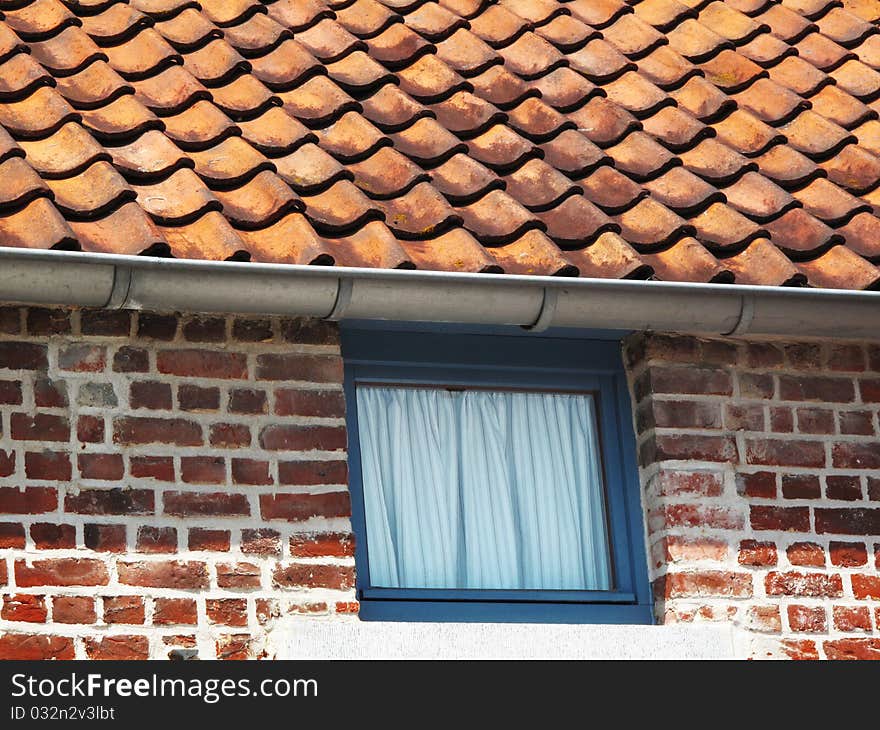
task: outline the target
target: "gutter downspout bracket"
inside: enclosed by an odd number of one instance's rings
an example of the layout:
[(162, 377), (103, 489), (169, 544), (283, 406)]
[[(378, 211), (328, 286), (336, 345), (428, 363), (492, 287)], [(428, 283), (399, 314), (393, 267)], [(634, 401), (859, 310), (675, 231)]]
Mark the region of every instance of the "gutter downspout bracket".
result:
[(113, 284), (110, 294), (104, 308), (111, 309), (123, 309), (127, 305), (131, 284), (132, 276), (132, 272), (131, 268), (124, 266), (114, 265)]
[(550, 326), (555, 316), (559, 297), (558, 289), (545, 287), (543, 290), (543, 296), (541, 308), (538, 316), (534, 323), (530, 325), (523, 325), (522, 328), (528, 331), (537, 332), (543, 332)]
[(741, 307), (739, 317), (737, 323), (730, 331), (721, 333), (723, 336), (736, 336), (744, 334), (749, 331), (755, 315), (756, 305), (756, 298), (752, 295), (744, 295), (741, 300)]

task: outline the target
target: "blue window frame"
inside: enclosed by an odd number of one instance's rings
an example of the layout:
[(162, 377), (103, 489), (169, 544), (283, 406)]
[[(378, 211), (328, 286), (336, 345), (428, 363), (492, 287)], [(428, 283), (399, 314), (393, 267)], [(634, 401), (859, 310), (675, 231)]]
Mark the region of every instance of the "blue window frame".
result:
[[(342, 332), (353, 527), (356, 539), (357, 592), (362, 620), (463, 621), (591, 623), (652, 623), (653, 615), (644, 546), (643, 527), (630, 400), (625, 380), (618, 335), (606, 340), (592, 332), (584, 336), (524, 333), (506, 328), (469, 329), (464, 327), (416, 325), (343, 324)], [(370, 536), (367, 532), (357, 401), (358, 388), (393, 386), (588, 393), (594, 396), (605, 493), (605, 514), (612, 579), (610, 590), (536, 590), (405, 588), (384, 587), (371, 584), (369, 562)]]

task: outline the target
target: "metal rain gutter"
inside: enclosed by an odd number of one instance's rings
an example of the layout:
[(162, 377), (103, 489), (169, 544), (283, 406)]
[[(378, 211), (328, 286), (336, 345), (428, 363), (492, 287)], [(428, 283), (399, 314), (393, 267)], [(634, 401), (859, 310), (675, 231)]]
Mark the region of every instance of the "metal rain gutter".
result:
[(537, 331), (552, 327), (668, 331), (722, 335), (766, 335), (880, 340), (880, 292), (528, 276), (202, 261), (104, 254), (0, 248), (0, 301), (47, 306), (62, 305), (116, 309), (305, 316), (330, 319), (370, 319), (524, 326)]

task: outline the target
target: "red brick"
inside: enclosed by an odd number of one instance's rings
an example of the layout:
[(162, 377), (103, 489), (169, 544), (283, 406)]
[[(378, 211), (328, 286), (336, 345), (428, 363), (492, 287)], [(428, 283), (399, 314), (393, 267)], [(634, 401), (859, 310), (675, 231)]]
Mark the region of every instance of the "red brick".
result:
[(56, 441), (67, 442), (70, 437), (70, 427), (66, 416), (39, 413), (32, 416), (24, 413), (12, 413), (10, 419), (12, 439), (26, 441)]
[(54, 452), (45, 450), (40, 452), (26, 452), (25, 457), (25, 468), (26, 476), (31, 479), (42, 480), (67, 481), (71, 479), (72, 468), (69, 454), (64, 452)]
[(131, 476), (137, 478), (146, 478), (153, 479), (164, 482), (172, 482), (175, 480), (173, 459), (171, 457), (157, 456), (132, 456), (130, 460), (130, 468)]
[(746, 461), (751, 464), (777, 466), (790, 466), (821, 467), (825, 465), (825, 450), (822, 442), (785, 439), (746, 439)]
[(681, 504), (666, 504), (660, 509), (652, 511), (649, 516), (649, 524), (652, 529), (661, 529), (673, 527), (697, 527), (734, 530), (741, 529), (744, 525), (744, 517), (741, 511), (736, 508), (689, 503)]
[(70, 660), (74, 659), (74, 649), (73, 640), (67, 637), (11, 633), (0, 634), (0, 660)]
[(347, 484), (348, 476), (346, 461), (287, 461), (278, 463), (279, 483), (286, 485), (298, 485), (305, 486), (329, 484)]
[(880, 469), (880, 441), (872, 441), (870, 442), (845, 442), (834, 444), (832, 448), (832, 459), (834, 467), (860, 469)]
[(293, 563), (285, 566), (280, 564), (273, 572), (273, 583), (276, 587), (287, 588), (303, 587), (312, 588), (326, 588), (340, 590), (347, 590), (354, 587), (354, 570), (352, 566), (334, 565), (326, 565), (311, 563)]
[(781, 507), (757, 505), (750, 505), (750, 521), (752, 529), (761, 530), (807, 532), (810, 528), (809, 507)]
[(264, 342), (269, 341), (273, 338), (272, 323), (270, 319), (253, 319), (235, 318), (233, 322), (232, 331), (232, 338), (237, 341), (246, 342)]
[(749, 497), (756, 498), (774, 499), (777, 495), (776, 474), (772, 472), (756, 472), (754, 473), (737, 473), (736, 478), (737, 490), (738, 494)]
[(185, 340), (192, 342), (211, 342), (215, 343), (224, 341), (226, 337), (226, 319), (221, 317), (195, 316), (186, 321), (182, 328), (182, 333)]
[(346, 449), (346, 431), (344, 427), (338, 426), (280, 425), (269, 425), (261, 429), (259, 439), (262, 448), (270, 450), (304, 451), (309, 450), (322, 450), (329, 451)]
[(711, 497), (721, 496), (723, 489), (723, 478), (720, 473), (707, 471), (693, 471), (663, 470), (658, 473), (652, 481), (650, 489), (659, 496), (672, 496), (691, 495)]
[(221, 484), (226, 482), (226, 472), (225, 459), (221, 457), (209, 457), (198, 456), (194, 457), (181, 457), (181, 477), (183, 482), (197, 484)]
[(281, 319), (280, 326), (281, 334), (286, 342), (298, 344), (309, 344), (332, 345), (339, 343), (339, 332), (338, 327), (335, 323), (312, 318), (302, 317), (304, 318)]
[(31, 307), (25, 310), (27, 331), (32, 335), (47, 335), (66, 334), (71, 332), (70, 310), (60, 308), (54, 309), (38, 307)]
[(21, 308), (9, 306), (0, 307), (0, 332), (7, 334), (20, 334), (22, 330), (21, 325)]
[(862, 500), (862, 491), (859, 477), (846, 475), (836, 475), (826, 477), (827, 490), (826, 488), (826, 497), (829, 499), (849, 501)]
[(140, 348), (128, 346), (122, 346), (114, 355), (112, 369), (116, 372), (133, 372), (144, 373), (149, 371), (149, 356), (147, 350)]
[(158, 562), (118, 562), (119, 583), (154, 588), (170, 588), (188, 590), (208, 587), (208, 577), (206, 565), (202, 562), (166, 561)]
[(145, 622), (145, 609), (143, 596), (109, 596), (103, 598), (104, 612), (104, 621), (109, 624), (119, 624), (140, 625)]
[(37, 549), (70, 549), (76, 547), (76, 530), (74, 525), (67, 524), (45, 523), (36, 523), (31, 525), (30, 530), (30, 535)]
[(79, 372), (100, 372), (106, 368), (106, 347), (81, 343), (74, 343), (60, 347), (58, 354), (58, 365), (60, 370)]
[(241, 551), (246, 554), (269, 555), (280, 555), (281, 551), (281, 545), (280, 534), (278, 531), (266, 528), (258, 529), (243, 529), (241, 535)]
[(780, 375), (779, 380), (780, 398), (784, 400), (801, 401), (816, 401), (826, 403), (831, 403), (835, 402), (844, 403), (852, 402), (855, 397), (855, 388), (852, 379), (821, 376), (812, 376), (800, 375), (796, 376)]
[(216, 567), (217, 573), (217, 583), (219, 588), (258, 588), (261, 584), (261, 572), (259, 566), (249, 563), (218, 563)]
[(46, 345), (23, 342), (0, 342), (0, 369), (21, 370), (46, 370), (48, 366), (48, 349)]
[(810, 640), (796, 640), (786, 639), (781, 642), (781, 647), (789, 659), (802, 661), (803, 660), (818, 660), (820, 657), (815, 642)]
[(52, 559), (35, 560), (29, 565), (23, 560), (15, 560), (15, 573), (16, 585), (20, 587), (28, 587), (49, 585), (60, 586), (90, 586), (107, 585), (109, 581), (106, 565), (102, 560), (73, 558), (56, 558)]
[(666, 576), (666, 598), (706, 597), (710, 596), (727, 597), (752, 597), (752, 580), (750, 574), (714, 570), (711, 571), (672, 573)]
[(770, 407), (770, 430), (775, 433), (792, 433), (794, 430), (794, 413), (791, 408), (783, 407)]
[(825, 641), (823, 645), (827, 658), (833, 660), (880, 660), (880, 639), (859, 639), (850, 638)]
[[(0, 549), (23, 549), (25, 546), (25, 530), (23, 525), (19, 523), (0, 523)], [(0, 560), (0, 565), (5, 566)], [(1, 585), (4, 580), (0, 580)]]
[(0, 477), (10, 476), (15, 472), (16, 459), (16, 455), (14, 451), (7, 451), (0, 449)]
[(245, 424), (221, 423), (217, 424), (212, 424), (210, 428), (210, 442), (211, 446), (222, 448), (231, 448), (246, 447), (251, 444), (251, 436), (249, 426)]
[(77, 422), (77, 440), (82, 443), (99, 443), (103, 441), (104, 437), (104, 421), (102, 417), (91, 415), (79, 415)]
[(173, 406), (172, 401), (172, 392), (170, 384), (154, 381), (141, 381), (131, 383), (129, 391), (129, 404), (132, 409), (171, 410)]
[(123, 635), (112, 635), (99, 638), (88, 637), (84, 638), (86, 654), (89, 658), (95, 660), (146, 660), (149, 655), (149, 645), (147, 637), (143, 636)]
[(271, 620), (280, 616), (280, 606), (278, 601), (273, 599), (258, 599), (255, 600), (255, 612), (257, 621), (261, 625), (265, 625)]
[(249, 502), (246, 495), (223, 492), (206, 493), (202, 492), (182, 492), (170, 491), (164, 493), (164, 513), (177, 516), (246, 516), (250, 514)]
[(880, 403), (880, 379), (876, 378), (864, 379), (859, 381), (859, 388), (862, 401), (866, 403)]
[(829, 597), (840, 597), (842, 593), (842, 579), (838, 574), (828, 575), (820, 573), (778, 572), (771, 572), (766, 576), (765, 585), (767, 595), (774, 596)]
[(769, 343), (756, 342), (746, 344), (746, 362), (748, 367), (757, 368), (772, 368), (783, 364), (783, 351), (776, 345)]
[(653, 445), (654, 453), (650, 461), (675, 460), (692, 460), (722, 462), (735, 462), (737, 458), (736, 444), (732, 437), (724, 436), (680, 435), (663, 434), (656, 437)]
[(9, 405), (18, 405), (22, 404), (23, 400), (22, 386), (21, 381), (5, 381), (0, 381), (0, 404)]
[(246, 626), (248, 622), (247, 613), (247, 603), (245, 599), (241, 598), (227, 598), (223, 599), (206, 599), (206, 610), (209, 623), (230, 626)]
[(89, 596), (54, 596), (52, 600), (53, 610), (53, 622), (67, 624), (93, 624), (96, 620), (95, 599)]
[(139, 338), (153, 339), (167, 341), (173, 340), (176, 333), (178, 320), (176, 316), (170, 315), (164, 315), (142, 312), (138, 314), (137, 333)]
[(866, 545), (863, 543), (858, 543), (831, 541), (829, 547), (829, 551), (832, 564), (841, 567), (853, 567), (866, 565), (868, 558)]
[(821, 633), (826, 631), (827, 627), (827, 620), (826, 609), (823, 607), (811, 607), (799, 605), (789, 605), (787, 611), (790, 629), (795, 632)]
[(669, 401), (654, 399), (651, 404), (653, 423), (642, 427), (641, 430), (646, 430), (646, 427), (653, 426), (659, 427), (719, 429), (722, 425), (721, 409), (718, 404), (698, 401)]
[(188, 534), (188, 549), (195, 551), (229, 551), (230, 547), (230, 530), (216, 530), (204, 528), (190, 528)]
[(354, 538), (350, 533), (313, 533), (311, 534), (296, 534), (290, 537), (290, 549), (292, 557), (349, 557), (354, 555)]
[(178, 390), (178, 402), (181, 410), (190, 411), (215, 411), (219, 409), (220, 405), (220, 392), (218, 387), (202, 387), (189, 384), (182, 384)]
[(839, 413), (840, 430), (841, 434), (848, 435), (874, 435), (873, 417), (871, 411), (847, 411)]
[(348, 517), (351, 513), (350, 499), (347, 491), (315, 494), (268, 494), (260, 495), (260, 503), (261, 513), (264, 519), (280, 519), (292, 521), (306, 520), (312, 517)]
[(821, 545), (811, 542), (797, 542), (790, 545), (787, 549), (787, 555), (789, 562), (793, 565), (804, 567), (825, 567), (825, 551)]
[(67, 391), (67, 384), (63, 381), (57, 381), (44, 377), (36, 378), (33, 384), (34, 401), (36, 406), (48, 408), (59, 408), (68, 406), (69, 402)]
[(121, 479), (124, 473), (124, 467), (122, 455), (118, 453), (82, 453), (77, 456), (78, 468), (82, 478), (109, 481), (113, 481)]
[(355, 601), (350, 601), (348, 602), (335, 602), (335, 612), (339, 614), (359, 614), (359, 602)]
[(758, 431), (763, 431), (765, 427), (764, 409), (762, 405), (750, 404), (744, 405), (730, 404), (726, 404), (724, 408), (724, 426), (729, 430)]
[(142, 515), (153, 514), (155, 508), (153, 491), (145, 489), (119, 488), (109, 489), (82, 489), (76, 494), (66, 494), (64, 502), (64, 511), (71, 513), (99, 515)]
[(251, 657), (250, 642), (250, 636), (246, 634), (241, 634), (237, 635), (222, 635), (215, 643), (216, 658), (219, 660), (246, 660)]
[(285, 416), (343, 417), (345, 412), (344, 396), (342, 391), (327, 391), (292, 389), (278, 389), (275, 394), (275, 414)]
[(712, 395), (732, 395), (733, 387), (731, 375), (723, 370), (712, 368), (702, 368), (691, 364), (685, 367), (671, 367), (655, 366), (650, 368), (650, 381), (653, 393)]
[(782, 494), (785, 499), (819, 499), (821, 496), (821, 485), (817, 476), (809, 474), (786, 474), (782, 476)]
[(231, 466), (232, 480), (234, 484), (255, 485), (269, 485), (274, 482), (269, 472), (269, 462), (259, 460), (239, 458), (233, 458)]
[(797, 408), (796, 411), (799, 432), (809, 434), (833, 434), (835, 431), (835, 412), (829, 409), (809, 408)]
[[(727, 559), (728, 545), (725, 540), (702, 537), (686, 537), (678, 535), (669, 535), (662, 538), (652, 547), (652, 553), (655, 558), (656, 568), (670, 562), (689, 563), (704, 560), (721, 561)], [(347, 543), (335, 548), (353, 552), (353, 543), (349, 539)], [(321, 544), (320, 536), (317, 536), (320, 542), (313, 548), (316, 550), (323, 549), (334, 550), (333, 544), (325, 547)], [(292, 536), (291, 541), (291, 552), (297, 536)]]
[(816, 531), (821, 534), (876, 535), (880, 534), (880, 509), (848, 508), (815, 508)]
[(880, 478), (876, 478), (868, 477), (868, 499), (875, 501), (880, 501)]
[(760, 605), (756, 606), (751, 606), (748, 611), (748, 628), (753, 631), (764, 633), (779, 633), (782, 629), (780, 609), (778, 605)]
[(740, 393), (743, 398), (758, 399), (768, 399), (773, 397), (775, 388), (774, 384), (774, 380), (771, 375), (760, 373), (747, 373), (739, 372), (737, 376), (740, 386)]
[(880, 599), (880, 576), (859, 574), (854, 573), (851, 577), (852, 582), (853, 594), (856, 599), (872, 599), (876, 600)]
[(129, 336), (131, 329), (131, 315), (129, 311), (100, 310), (83, 310), (80, 314), (80, 327), (82, 334), (94, 336)]
[(833, 621), (835, 629), (846, 632), (861, 631), (859, 630), (871, 631), (870, 611), (867, 607), (833, 606)]
[(198, 623), (196, 600), (186, 598), (156, 598), (154, 604), (153, 624), (158, 625), (194, 625)]
[(38, 514), (55, 511), (58, 507), (58, 497), (57, 492), (54, 488), (46, 487), (28, 487), (23, 490), (13, 487), (0, 487), (0, 514)]
[(138, 552), (151, 553), (172, 553), (177, 551), (178, 542), (176, 528), (170, 527), (141, 526), (138, 530), (137, 535), (136, 549)]
[(841, 371), (854, 371), (852, 372), (864, 371), (866, 366), (864, 349), (859, 345), (841, 345), (831, 345), (828, 354), (827, 363), (832, 370)]
[(764, 566), (773, 566), (777, 564), (778, 560), (776, 546), (775, 542), (761, 542), (754, 540), (745, 540), (740, 542), (738, 557), (738, 561), (740, 565), (757, 567)]
[(311, 383), (342, 382), (343, 372), (341, 358), (334, 356), (291, 354), (262, 354), (257, 357), (256, 377), (260, 380), (306, 381)]
[(200, 446), (203, 442), (201, 426), (197, 423), (179, 418), (123, 417), (114, 420), (113, 442), (129, 445), (160, 443), (182, 446)]
[(34, 623), (45, 623), (47, 616), (47, 611), (44, 595), (19, 594), (4, 597), (2, 611), (0, 611), (0, 618), (11, 621)]
[(240, 379), (247, 378), (247, 357), (241, 353), (226, 352), (197, 349), (178, 349), (161, 351), (157, 355), (157, 368), (160, 373), (188, 377), (203, 377), (217, 379)]
[(85, 524), (84, 529), (84, 544), (89, 549), (100, 552), (125, 553), (127, 549), (126, 526), (121, 524)]
[(268, 405), (267, 394), (263, 391), (252, 389), (233, 389), (230, 393), (229, 404), (228, 409), (230, 413), (257, 414), (263, 414), (268, 413)]

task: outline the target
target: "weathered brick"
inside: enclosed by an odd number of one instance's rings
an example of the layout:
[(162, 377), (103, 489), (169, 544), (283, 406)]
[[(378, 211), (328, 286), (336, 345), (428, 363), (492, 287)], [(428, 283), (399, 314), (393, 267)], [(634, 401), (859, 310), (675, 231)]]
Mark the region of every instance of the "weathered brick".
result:
[(84, 641), (86, 653), (89, 659), (98, 660), (146, 660), (149, 656), (149, 642), (147, 636), (119, 635), (108, 635), (101, 637), (86, 637)]
[(781, 615), (779, 605), (757, 605), (749, 607), (747, 626), (750, 630), (765, 633), (778, 633), (782, 631)]
[(52, 600), (53, 614), (53, 622), (67, 624), (93, 624), (96, 620), (95, 598), (88, 596), (54, 596)]
[(822, 644), (827, 658), (833, 660), (880, 660), (880, 639), (858, 638), (847, 638), (826, 641)]
[(799, 432), (807, 434), (833, 434), (835, 431), (835, 412), (829, 409), (811, 408), (797, 408), (796, 413)]
[(168, 491), (163, 494), (165, 514), (180, 516), (246, 516), (250, 514), (250, 507), (246, 495), (223, 492), (206, 493), (202, 492), (190, 492)]
[(279, 380), (292, 381), (304, 381), (314, 383), (327, 383), (342, 382), (343, 371), (341, 358), (334, 356), (291, 354), (263, 354), (257, 356), (256, 373), (257, 379), (275, 381)]
[(25, 594), (17, 594), (4, 597), (2, 611), (0, 611), (0, 618), (10, 621), (33, 623), (45, 623), (47, 616), (45, 597), (41, 595)]
[(273, 336), (272, 323), (271, 319), (261, 318), (234, 318), (232, 328), (232, 338), (237, 341), (244, 342), (266, 342), (271, 340)]
[(188, 532), (188, 549), (194, 551), (229, 551), (230, 547), (231, 538), (229, 530), (220, 530), (204, 528), (190, 528)]
[(774, 499), (777, 495), (776, 473), (763, 471), (752, 473), (737, 473), (736, 478), (737, 492), (741, 495), (754, 498)]
[(765, 579), (765, 588), (768, 595), (773, 596), (828, 597), (841, 597), (843, 589), (841, 576), (836, 574), (828, 575), (822, 573), (776, 572), (769, 572)]
[(846, 632), (863, 631), (871, 631), (870, 611), (867, 607), (863, 606), (854, 607), (850, 606), (834, 606), (832, 611), (834, 628), (840, 631)]
[(845, 567), (853, 567), (866, 565), (868, 558), (867, 546), (863, 543), (832, 541), (829, 544), (829, 552), (832, 564), (836, 566)]
[(339, 343), (339, 332), (338, 327), (335, 323), (312, 318), (294, 318), (290, 319), (282, 319), (280, 323), (281, 336), (287, 342), (298, 344), (335, 345)]
[(267, 528), (261, 528), (259, 529), (242, 529), (241, 536), (240, 549), (244, 554), (269, 555), (281, 555), (281, 546), (280, 533), (275, 530)]
[(211, 446), (222, 448), (233, 448), (246, 447), (251, 444), (251, 433), (248, 424), (220, 423), (211, 425), (209, 438)]
[(140, 625), (145, 622), (145, 613), (144, 598), (140, 596), (124, 596), (108, 596), (103, 598), (103, 611), (104, 621), (109, 624), (117, 624)]
[(77, 422), (77, 440), (82, 443), (99, 443), (103, 441), (104, 437), (104, 420), (101, 416), (91, 415), (79, 415)]
[(843, 411), (838, 414), (840, 431), (844, 435), (874, 435), (873, 414), (869, 411)]
[(774, 542), (750, 540), (744, 540), (739, 543), (738, 564), (752, 567), (773, 566), (777, 564), (778, 560), (776, 546)]
[(848, 508), (815, 508), (816, 531), (821, 534), (870, 535), (880, 535), (880, 509)]
[(127, 533), (125, 524), (99, 524), (92, 523), (84, 525), (84, 543), (86, 548), (100, 552), (122, 553), (127, 551)]
[(855, 398), (855, 388), (854, 383), (851, 379), (825, 376), (812, 376), (800, 375), (796, 376), (780, 375), (779, 380), (780, 399), (784, 400), (805, 401), (815, 401), (827, 403), (845, 403), (852, 402)]
[(290, 552), (293, 557), (349, 557), (354, 555), (354, 537), (349, 533), (311, 533), (309, 534), (296, 534), (290, 537)]
[(118, 566), (119, 580), (121, 584), (154, 588), (169, 588), (185, 590), (192, 590), (208, 587), (208, 575), (205, 563), (192, 561), (131, 562), (119, 561)]
[(228, 409), (230, 413), (253, 414), (263, 414), (268, 413), (268, 401), (266, 392), (261, 390), (240, 388), (231, 390), (230, 393)]
[(0, 369), (21, 370), (46, 370), (48, 366), (48, 350), (47, 345), (24, 342), (14, 342), (6, 341), (0, 343)]
[[(0, 522), (0, 549), (23, 549), (25, 546), (25, 530), (23, 525), (19, 523), (4, 522)], [(6, 566), (4, 563), (0, 562), (0, 565)], [(0, 584), (5, 581), (0, 580)]]
[(868, 442), (843, 442), (834, 444), (832, 448), (832, 461), (834, 466), (840, 468), (865, 469), (880, 469), (880, 441), (872, 441)]
[(183, 338), (190, 342), (208, 342), (213, 343), (225, 341), (226, 333), (226, 320), (222, 317), (198, 316), (192, 316), (183, 324), (182, 331)]
[(865, 599), (880, 600), (880, 576), (860, 574), (855, 573), (851, 575), (853, 594), (856, 599)]
[(792, 543), (786, 551), (789, 562), (793, 565), (801, 567), (825, 567), (825, 551), (822, 546), (817, 543), (806, 541)]
[(283, 461), (278, 464), (279, 483), (286, 485), (297, 485), (306, 486), (326, 484), (347, 484), (348, 477), (347, 462), (341, 461)]
[(76, 530), (74, 525), (68, 524), (44, 523), (35, 523), (30, 526), (30, 535), (37, 549), (70, 549), (76, 547)]
[(23, 403), (22, 382), (18, 380), (0, 380), (0, 404), (5, 405), (19, 405)]
[(782, 485), (782, 494), (785, 499), (819, 499), (821, 496), (821, 484), (818, 477), (812, 474), (784, 474), (781, 479)]
[(136, 546), (137, 552), (152, 553), (173, 553), (177, 551), (178, 544), (176, 528), (171, 527), (142, 526), (138, 528)]
[(138, 315), (137, 334), (138, 338), (151, 339), (165, 341), (169, 341), (174, 339), (177, 329), (178, 320), (176, 316), (170, 315), (162, 315), (145, 312), (140, 312)]
[(65, 512), (95, 515), (141, 515), (154, 514), (154, 494), (152, 490), (115, 487), (108, 489), (82, 489), (76, 494), (69, 493), (65, 496), (64, 507)]
[(260, 503), (261, 513), (264, 519), (278, 519), (294, 521), (300, 521), (315, 517), (348, 517), (351, 512), (350, 500), (348, 492), (329, 492), (317, 494), (268, 494), (260, 495)]
[(155, 598), (154, 605), (153, 623), (157, 625), (194, 625), (198, 623), (196, 600), (186, 598)]
[(329, 426), (289, 425), (271, 425), (263, 427), (260, 432), (259, 439), (261, 447), (268, 450), (300, 451), (315, 450), (331, 451), (346, 449), (346, 431), (344, 427)]
[(200, 377), (220, 379), (241, 379), (247, 377), (247, 359), (245, 354), (221, 351), (214, 351), (199, 349), (179, 349), (162, 351), (157, 354), (156, 366), (160, 373), (188, 377)]
[(80, 453), (77, 457), (78, 468), (82, 478), (109, 481), (120, 480), (124, 475), (124, 465), (122, 455), (118, 453)]
[(73, 639), (69, 637), (15, 633), (0, 634), (0, 660), (74, 660), (74, 648)]
[(666, 575), (666, 598), (705, 597), (717, 596), (722, 597), (733, 597), (746, 598), (752, 596), (752, 579), (748, 573), (736, 573), (728, 571), (713, 570), (673, 573)]
[(61, 370), (77, 372), (102, 372), (106, 367), (106, 350), (104, 346), (79, 343), (74, 343), (60, 347), (58, 354), (58, 365)]
[(259, 566), (252, 563), (240, 562), (238, 563), (218, 563), (216, 567), (217, 575), (217, 583), (220, 588), (240, 589), (247, 588), (258, 588), (261, 584), (261, 572)]
[(79, 558), (55, 558), (51, 559), (35, 560), (29, 564), (23, 560), (15, 560), (15, 574), (16, 584), (20, 587), (47, 586), (91, 586), (108, 585), (109, 579), (106, 565), (102, 560)]
[(149, 371), (149, 356), (147, 350), (141, 348), (129, 346), (122, 346), (114, 354), (112, 368), (114, 372), (133, 373), (144, 373)]
[(276, 587), (287, 588), (326, 588), (340, 590), (347, 590), (354, 587), (354, 570), (352, 566), (338, 565), (327, 565), (312, 563), (293, 563), (286, 565), (278, 565), (273, 574), (273, 583)]
[(750, 521), (752, 529), (760, 531), (764, 530), (805, 532), (809, 531), (809, 507), (782, 507), (759, 505), (750, 505)]
[(83, 335), (98, 336), (129, 336), (131, 328), (131, 313), (127, 311), (99, 309), (95, 310), (83, 310), (80, 314), (80, 329)]
[(790, 630), (796, 632), (824, 633), (827, 628), (827, 617), (825, 607), (815, 606), (789, 605), (787, 611)]
[(247, 603), (245, 599), (239, 598), (224, 598), (220, 599), (206, 599), (206, 610), (208, 621), (213, 624), (232, 626), (246, 626), (248, 622), (247, 609)]
[(779, 466), (821, 467), (825, 465), (825, 451), (823, 443), (819, 441), (809, 441), (786, 439), (746, 439), (746, 460), (748, 464)]

